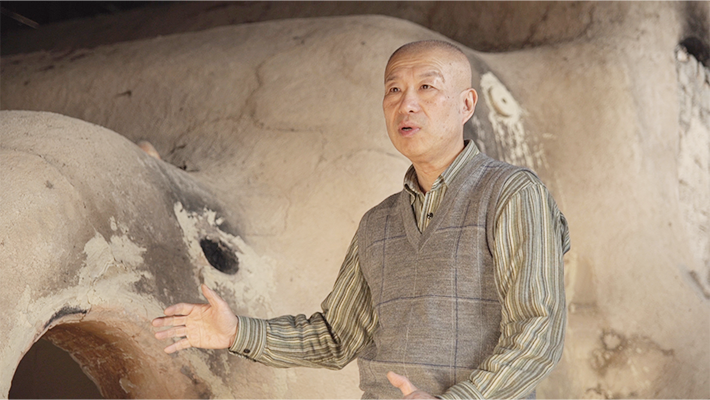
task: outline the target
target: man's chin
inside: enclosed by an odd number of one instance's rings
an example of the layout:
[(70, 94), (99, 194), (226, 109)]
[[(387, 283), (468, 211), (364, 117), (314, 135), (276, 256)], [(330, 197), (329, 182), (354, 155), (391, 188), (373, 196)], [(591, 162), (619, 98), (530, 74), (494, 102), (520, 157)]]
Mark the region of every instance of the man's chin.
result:
[(408, 142), (408, 143), (394, 145), (398, 152), (414, 163), (418, 160), (422, 159), (426, 152), (426, 147), (421, 145), (417, 143)]

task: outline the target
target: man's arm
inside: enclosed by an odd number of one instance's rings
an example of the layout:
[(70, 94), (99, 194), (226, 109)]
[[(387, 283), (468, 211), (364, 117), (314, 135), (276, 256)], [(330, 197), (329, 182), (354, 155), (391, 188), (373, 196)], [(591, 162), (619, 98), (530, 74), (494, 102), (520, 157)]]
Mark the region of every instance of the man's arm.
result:
[(551, 371), (562, 355), (566, 314), (562, 255), (569, 249), (569, 237), (566, 222), (548, 191), (537, 178), (526, 173), (513, 175), (506, 184), (497, 214), (494, 250), (494, 256), (496, 283), (502, 307), (501, 335), (493, 354), (484, 360), (471, 375), (469, 380), (456, 384), (439, 397), (446, 399), (467, 398), (518, 398), (529, 395), (539, 382)]
[(360, 270), (357, 239), (357, 233), (352, 241), (332, 291), (322, 304), (323, 312), (318, 312), (307, 318), (303, 315), (282, 317), (266, 320), (234, 316), (226, 302), (204, 285), (202, 289), (210, 304), (178, 304), (168, 307), (165, 311), (166, 316), (154, 319), (153, 326), (171, 328), (155, 333), (157, 339), (181, 338), (164, 349), (169, 353), (191, 347), (212, 348), (227, 348), (235, 354), (276, 367), (306, 366), (339, 369), (352, 360), (363, 345), (369, 342), (377, 322), (372, 307), (369, 289)]
[(322, 304), (323, 312), (317, 312), (307, 319), (305, 315), (284, 316), (268, 320), (239, 317), (240, 324), (236, 340), (230, 348), (231, 352), (271, 366), (280, 367), (302, 366), (335, 369), (342, 368), (353, 359), (361, 348), (370, 341), (377, 322), (373, 311), (369, 289), (360, 269), (356, 234), (351, 243), (332, 291)]

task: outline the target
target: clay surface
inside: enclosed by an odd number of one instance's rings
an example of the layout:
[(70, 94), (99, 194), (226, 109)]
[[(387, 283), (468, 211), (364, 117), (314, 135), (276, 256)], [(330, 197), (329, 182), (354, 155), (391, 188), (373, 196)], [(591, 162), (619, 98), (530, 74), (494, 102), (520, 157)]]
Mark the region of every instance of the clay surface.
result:
[(45, 26), (38, 30), (5, 33), (1, 54), (5, 55), (44, 50), (68, 51), (79, 48), (91, 48), (101, 45), (171, 34), (198, 31), (215, 27), (273, 20), (354, 15), (383, 15), (404, 19), (440, 33), (473, 49), (481, 51), (503, 51), (565, 41), (593, 34), (601, 27), (595, 20), (610, 18), (620, 7), (615, 3), (532, 1), (501, 2), (479, 1), (453, 2), (419, 1), (414, 2), (398, 1), (377, 2), (327, 1), (271, 2), (267, 1), (238, 2), (203, 1), (187, 3), (155, 3), (148, 7), (116, 14), (98, 16), (88, 19), (66, 21)]
[[(166, 370), (177, 369), (187, 382), (174, 388), (181, 396), (351, 398), (360, 396), (354, 364), (342, 371), (270, 369), (220, 352), (190, 350), (171, 358), (160, 354), (160, 344), (149, 340), (147, 321), (172, 301), (197, 301), (199, 282), (208, 282), (229, 300), (236, 312), (261, 317), (314, 312), (329, 290), (362, 213), (400, 187), (408, 163), (388, 143), (381, 110), (382, 74), (389, 53), (406, 41), (444, 37), (414, 24), (391, 18), (372, 16), (293, 20), (234, 26), (79, 50), (67, 55), (42, 52), (2, 58), (2, 109), (52, 111), (106, 127), (118, 133), (51, 114), (3, 113), (0, 146), (3, 167), (0, 218), (3, 305), (16, 300), (0, 330), (9, 341), (0, 345), (3, 363), (0, 387), (7, 393), (15, 364), (48, 327), (67, 325), (114, 344)], [(595, 21), (591, 34), (546, 46), (493, 55), (465, 49), (474, 67), (474, 83), (481, 99), (467, 133), (490, 155), (537, 170), (570, 222), (573, 249), (565, 258), (569, 321), (564, 361), (537, 389), (540, 398), (660, 397), (705, 398), (710, 396), (710, 309), (707, 250), (707, 193), (709, 149), (707, 68), (677, 46), (683, 37), (682, 10), (669, 3), (617, 6), (618, 18)], [(211, 267), (199, 242), (206, 237), (224, 244), (238, 254), (239, 270), (230, 276)], [(148, 139), (165, 162), (149, 157), (131, 143)], [(152, 376), (127, 362), (115, 362), (135, 370), (133, 382), (150, 382)], [(56, 343), (69, 341), (57, 332)]]

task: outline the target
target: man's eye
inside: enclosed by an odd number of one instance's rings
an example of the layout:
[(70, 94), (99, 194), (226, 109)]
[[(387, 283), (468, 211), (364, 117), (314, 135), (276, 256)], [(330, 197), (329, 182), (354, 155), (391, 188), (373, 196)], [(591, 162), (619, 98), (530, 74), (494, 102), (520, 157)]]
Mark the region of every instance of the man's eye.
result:
[(431, 86), (427, 84), (424, 84), (420, 87), (423, 89), (427, 89), (431, 88)]
[(400, 91), (399, 88), (395, 87), (393, 87), (389, 89), (389, 92), (398, 92)]

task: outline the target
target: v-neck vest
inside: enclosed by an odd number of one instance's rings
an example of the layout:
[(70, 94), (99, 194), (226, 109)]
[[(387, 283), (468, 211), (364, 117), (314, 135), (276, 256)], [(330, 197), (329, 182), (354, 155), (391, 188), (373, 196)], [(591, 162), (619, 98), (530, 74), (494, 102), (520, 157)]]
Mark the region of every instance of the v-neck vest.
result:
[(359, 353), (360, 385), (365, 398), (398, 398), (402, 395), (385, 377), (390, 370), (406, 376), (419, 388), (437, 396), (459, 381), (465, 380), (484, 359), (493, 352), (500, 335), (501, 308), (495, 283), (492, 249), (497, 202), (505, 181), (520, 168), (494, 160), (481, 153), (477, 155), (461, 170), (450, 184), (444, 199), (428, 227), (422, 233), (418, 230), (408, 194), (405, 190), (388, 198), (365, 214), (358, 230), (359, 253), (361, 269), (370, 289), (374, 309), (379, 321), (371, 342)]

